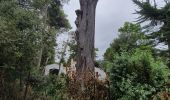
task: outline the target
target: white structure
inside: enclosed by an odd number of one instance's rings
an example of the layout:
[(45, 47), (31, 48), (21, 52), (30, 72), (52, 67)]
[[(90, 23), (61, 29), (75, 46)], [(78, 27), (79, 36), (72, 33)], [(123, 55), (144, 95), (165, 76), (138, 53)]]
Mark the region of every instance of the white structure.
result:
[[(72, 71), (69, 73), (72, 74), (72, 72), (76, 72), (76, 66), (75, 68), (76, 62), (72, 60), (71, 61), (71, 66), (67, 68), (69, 69), (66, 70), (66, 67), (63, 67), (62, 63), (60, 69), (59, 74), (63, 73), (66, 74), (67, 74), (67, 71)], [(105, 80), (107, 76), (106, 75), (106, 74), (102, 69), (95, 67), (95, 73), (98, 73), (98, 79), (101, 80)], [(48, 75), (50, 71), (50, 69), (59, 69), (59, 64), (50, 64), (52, 65), (47, 65), (45, 68), (45, 75)]]
[[(50, 64), (52, 65), (47, 65), (45, 68), (45, 75), (48, 75), (50, 71), (50, 69), (59, 69), (59, 64)], [(59, 74), (63, 73), (66, 74), (66, 70), (61, 63)]]
[(107, 76), (106, 74), (102, 69), (95, 67), (95, 73), (99, 72), (98, 73), (99, 77), (97, 78), (100, 80), (105, 80)]

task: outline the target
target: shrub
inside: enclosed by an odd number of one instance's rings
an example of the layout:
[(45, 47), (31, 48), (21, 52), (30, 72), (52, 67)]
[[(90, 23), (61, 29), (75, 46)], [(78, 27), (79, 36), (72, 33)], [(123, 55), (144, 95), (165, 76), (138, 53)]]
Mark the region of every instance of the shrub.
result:
[(167, 66), (159, 59), (154, 59), (154, 58), (150, 52), (145, 50), (136, 49), (135, 51), (131, 53), (123, 52), (119, 55), (118, 54), (115, 58), (109, 65), (111, 65), (110, 71), (111, 89), (112, 93), (112, 98), (120, 100), (145, 100), (151, 97), (159, 92), (167, 90), (166, 89), (166, 85), (168, 78), (169, 74), (169, 70)]

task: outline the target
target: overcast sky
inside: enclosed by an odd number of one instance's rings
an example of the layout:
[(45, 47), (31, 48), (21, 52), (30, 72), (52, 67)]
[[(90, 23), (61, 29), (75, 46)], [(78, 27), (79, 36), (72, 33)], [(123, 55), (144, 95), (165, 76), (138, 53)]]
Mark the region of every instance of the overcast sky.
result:
[[(113, 40), (115, 38), (118, 36), (118, 29), (127, 21), (131, 22), (135, 21), (138, 15), (134, 14), (133, 14), (137, 8), (137, 6), (131, 1), (133, 0), (99, 0), (96, 11), (96, 28), (95, 43), (95, 47), (99, 49), (98, 55), (98, 59), (102, 59), (104, 53), (109, 46), (110, 44)], [(70, 2), (64, 6), (64, 10), (67, 15), (73, 29), (71, 30), (75, 30), (76, 28), (74, 22), (76, 18), (75, 11), (77, 9), (79, 9), (79, 0), (70, 0)], [(158, 0), (156, 1), (161, 1), (159, 0)]]

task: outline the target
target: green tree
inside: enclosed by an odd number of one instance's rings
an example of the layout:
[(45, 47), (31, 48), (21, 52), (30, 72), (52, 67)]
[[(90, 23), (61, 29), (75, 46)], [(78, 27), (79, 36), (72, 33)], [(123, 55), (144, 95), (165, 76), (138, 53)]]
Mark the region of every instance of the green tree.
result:
[(163, 25), (159, 28), (161, 29), (158, 31), (150, 32), (152, 33), (148, 35), (151, 39), (155, 39), (168, 45), (168, 56), (170, 57), (170, 28), (169, 29), (170, 25), (170, 2), (166, 0), (165, 0), (165, 4), (164, 7), (159, 8), (157, 5), (155, 0), (154, 1), (154, 5), (151, 4), (150, 0), (148, 0), (145, 2), (137, 0), (133, 0), (133, 1), (139, 8), (139, 10), (135, 12), (140, 15), (140, 16), (137, 21), (140, 23), (147, 22), (145, 21), (150, 21), (150, 24), (145, 28), (157, 26), (159, 25)]
[(119, 54), (124, 51), (125, 52), (130, 52), (134, 49), (140, 47), (142, 48), (142, 46), (144, 47), (145, 45), (145, 48), (147, 43), (148, 45), (149, 41), (146, 40), (145, 37), (144, 33), (143, 33), (141, 28), (140, 25), (131, 23), (129, 22), (125, 22), (123, 28), (122, 26), (119, 30), (120, 35), (119, 33), (118, 38), (114, 39), (113, 42), (114, 43), (111, 43), (109, 48), (107, 49), (105, 55), (104, 53), (104, 58), (108, 60), (112, 60), (114, 59), (114, 55), (117, 53)]
[(123, 27), (122, 26), (119, 30), (120, 33), (117, 39), (115, 39), (108, 49), (106, 51), (104, 57), (104, 67), (107, 73), (108, 72), (109, 72), (111, 83), (111, 95), (113, 99), (120, 100), (137, 100), (135, 99), (145, 100), (150, 98), (158, 93), (167, 89), (166, 87), (166, 83), (170, 74), (169, 75), (169, 70), (161, 58), (154, 56), (154, 48), (152, 48), (152, 41), (151, 41), (147, 39), (142, 31), (142, 29), (138, 24), (134, 24), (126, 22)]
[(142, 100), (146, 100), (153, 97), (154, 96), (156, 96), (156, 94), (162, 91), (166, 91), (167, 87), (166, 86), (169, 75), (169, 70), (167, 66), (162, 62), (162, 60), (155, 59), (150, 51), (145, 50), (135, 49), (133, 53), (123, 52), (119, 55), (115, 56), (115, 58), (113, 61), (109, 62), (110, 64), (110, 70), (111, 90), (111, 97), (117, 100), (134, 100), (138, 99)]
[[(0, 99), (5, 100), (10, 100), (17, 99), (21, 100), (26, 99), (27, 95), (27, 91), (28, 85), (32, 84), (32, 73), (36, 72), (39, 75), (43, 74), (39, 72), (39, 68), (36, 67), (40, 61), (40, 66), (44, 66), (47, 64), (54, 62), (55, 51), (54, 47), (56, 46), (56, 34), (59, 33), (60, 29), (69, 29), (70, 26), (62, 9), (62, 1), (58, 0), (54, 6), (59, 8), (54, 10), (50, 14), (55, 13), (55, 15), (51, 15), (47, 16), (49, 12), (48, 9), (52, 9), (50, 5), (55, 2), (52, 0), (26, 0), (28, 1), (22, 0), (0, 0), (0, 22), (1, 20), (0, 27), (0, 95), (1, 95)], [(55, 26), (48, 22), (52, 17), (56, 17), (57, 13), (60, 21), (56, 20), (57, 21), (53, 22), (57, 24)], [(33, 83), (37, 81), (37, 78), (33, 79)], [(26, 86), (26, 88), (23, 87)]]

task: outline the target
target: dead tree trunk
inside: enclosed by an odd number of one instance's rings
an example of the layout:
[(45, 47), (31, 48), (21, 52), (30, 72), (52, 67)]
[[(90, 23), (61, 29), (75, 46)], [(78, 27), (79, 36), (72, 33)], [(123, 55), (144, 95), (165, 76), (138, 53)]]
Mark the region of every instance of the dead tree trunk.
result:
[(94, 46), (95, 28), (95, 14), (97, 2), (99, 0), (79, 0), (80, 4), (80, 10), (76, 10), (77, 18), (75, 22), (75, 23), (77, 27), (76, 33), (77, 47), (77, 54), (76, 63), (77, 61), (76, 68), (77, 72), (80, 77), (78, 78), (81, 78), (81, 75), (86, 72), (91, 72), (92, 76), (94, 73)]

